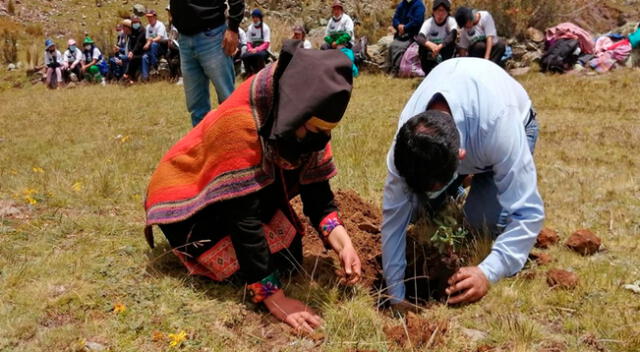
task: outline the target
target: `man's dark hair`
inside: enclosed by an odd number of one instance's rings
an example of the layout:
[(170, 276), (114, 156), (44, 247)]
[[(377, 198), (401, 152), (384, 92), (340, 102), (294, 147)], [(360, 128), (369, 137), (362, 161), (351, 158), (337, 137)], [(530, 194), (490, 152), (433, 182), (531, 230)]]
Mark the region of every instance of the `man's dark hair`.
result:
[(453, 118), (449, 115), (443, 112), (435, 110), (430, 110), (413, 117), (402, 126), (397, 134), (394, 150), (395, 166), (399, 173), (405, 180), (411, 191), (418, 193), (432, 191), (437, 183), (445, 185), (449, 182), (458, 165), (458, 154), (460, 146), (460, 137)]
[(455, 18), (455, 19), (460, 29), (463, 29), (465, 25), (466, 25), (468, 21), (473, 21), (473, 11), (471, 8), (467, 7), (461, 7), (456, 11)]

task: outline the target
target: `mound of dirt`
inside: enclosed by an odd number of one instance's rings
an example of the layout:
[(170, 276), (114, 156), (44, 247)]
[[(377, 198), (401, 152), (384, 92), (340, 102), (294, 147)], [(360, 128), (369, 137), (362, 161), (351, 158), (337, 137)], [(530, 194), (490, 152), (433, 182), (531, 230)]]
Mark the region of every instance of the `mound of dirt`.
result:
[(574, 273), (565, 270), (559, 269), (552, 269), (547, 272), (547, 282), (550, 287), (554, 287), (566, 289), (572, 289), (576, 287), (578, 283), (578, 276)]
[(436, 346), (442, 342), (443, 337), (446, 333), (449, 325), (447, 321), (443, 321), (431, 322), (411, 312), (407, 314), (405, 324), (384, 328), (384, 332), (388, 339), (403, 348), (411, 350)]
[(546, 249), (555, 244), (559, 242), (560, 238), (557, 231), (549, 228), (544, 228), (539, 234), (536, 241), (535, 247), (537, 248)]
[[(361, 284), (372, 289), (379, 283), (382, 276), (380, 231), (381, 217), (381, 210), (376, 206), (364, 200), (354, 191), (336, 191), (335, 196), (341, 218), (356, 250), (361, 260), (363, 274), (361, 280)], [(339, 259), (336, 253), (326, 250), (316, 231), (306, 219), (301, 217), (306, 230), (303, 239), (303, 244), (305, 260), (305, 266), (310, 265), (307, 269), (316, 273), (315, 277), (321, 280), (335, 278), (335, 274), (343, 275)], [(302, 214), (302, 203), (297, 197), (292, 204), (298, 214)], [(317, 258), (321, 261), (308, 260)], [(323, 279), (324, 275), (329, 276)]]
[(534, 252), (530, 253), (529, 258), (535, 261), (540, 266), (548, 264), (552, 262), (552, 258), (549, 254), (540, 252)]
[(565, 243), (567, 247), (585, 256), (595, 254), (599, 249), (602, 243), (601, 239), (592, 232), (586, 229), (582, 229), (575, 232), (569, 237)]

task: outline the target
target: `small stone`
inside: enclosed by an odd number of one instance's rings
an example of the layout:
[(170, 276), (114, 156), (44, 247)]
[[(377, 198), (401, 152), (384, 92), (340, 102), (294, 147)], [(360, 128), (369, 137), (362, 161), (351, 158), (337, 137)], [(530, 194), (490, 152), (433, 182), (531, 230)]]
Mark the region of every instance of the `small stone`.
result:
[(566, 289), (572, 289), (576, 287), (578, 283), (578, 276), (574, 273), (565, 270), (559, 269), (552, 269), (547, 272), (547, 282), (550, 287), (556, 287)]
[(8, 71), (12, 71), (16, 70), (16, 65), (12, 63), (10, 63), (7, 68)]
[(528, 73), (531, 69), (530, 67), (523, 67), (521, 68), (516, 68), (509, 71), (509, 73), (513, 76), (520, 76)]
[(574, 251), (583, 255), (592, 255), (596, 253), (599, 249), (602, 243), (601, 239), (592, 232), (586, 229), (582, 229), (575, 232), (569, 237), (565, 243), (566, 246)]
[(537, 248), (546, 249), (555, 244), (560, 240), (558, 233), (554, 230), (549, 228), (544, 228), (539, 234), (535, 246)]
[(95, 342), (87, 341), (84, 346), (84, 350), (88, 352), (98, 351), (102, 351), (106, 350), (106, 347), (103, 345), (99, 343)]
[(380, 229), (377, 227), (371, 224), (367, 223), (362, 223), (358, 225), (358, 228), (362, 231), (372, 234), (378, 234), (380, 233)]
[(463, 328), (459, 330), (461, 333), (471, 340), (471, 342), (476, 343), (488, 337), (488, 333), (483, 331), (473, 329)]
[(526, 38), (534, 42), (539, 43), (543, 42), (545, 40), (545, 36), (543, 32), (535, 28), (531, 27), (529, 27), (526, 32)]

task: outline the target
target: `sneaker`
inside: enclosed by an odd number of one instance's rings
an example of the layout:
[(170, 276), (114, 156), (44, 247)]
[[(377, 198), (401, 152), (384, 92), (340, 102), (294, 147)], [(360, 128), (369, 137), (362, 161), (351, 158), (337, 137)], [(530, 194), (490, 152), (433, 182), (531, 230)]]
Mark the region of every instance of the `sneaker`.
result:
[(107, 79), (103, 78), (101, 80), (101, 86), (106, 86), (106, 80)]

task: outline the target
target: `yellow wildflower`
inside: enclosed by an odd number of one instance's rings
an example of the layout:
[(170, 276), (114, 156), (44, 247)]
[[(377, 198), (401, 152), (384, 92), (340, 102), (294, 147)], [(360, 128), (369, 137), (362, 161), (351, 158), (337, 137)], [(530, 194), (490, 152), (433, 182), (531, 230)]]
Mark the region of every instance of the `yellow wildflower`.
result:
[(127, 142), (130, 138), (131, 137), (127, 135), (127, 136), (122, 137), (120, 140), (121, 143), (123, 143)]
[(187, 340), (187, 335), (185, 331), (180, 331), (179, 333), (175, 334), (172, 333), (168, 334), (169, 341), (169, 345), (172, 347), (176, 347), (182, 345), (183, 342)]
[(32, 170), (34, 173), (44, 173), (44, 169), (43, 169), (39, 167), (33, 167)]
[(125, 312), (127, 308), (126, 307), (123, 303), (117, 303), (114, 305), (113, 312), (114, 312), (118, 314)]
[(80, 192), (83, 188), (83, 183), (79, 181), (77, 181), (72, 185), (72, 189), (76, 192)]

